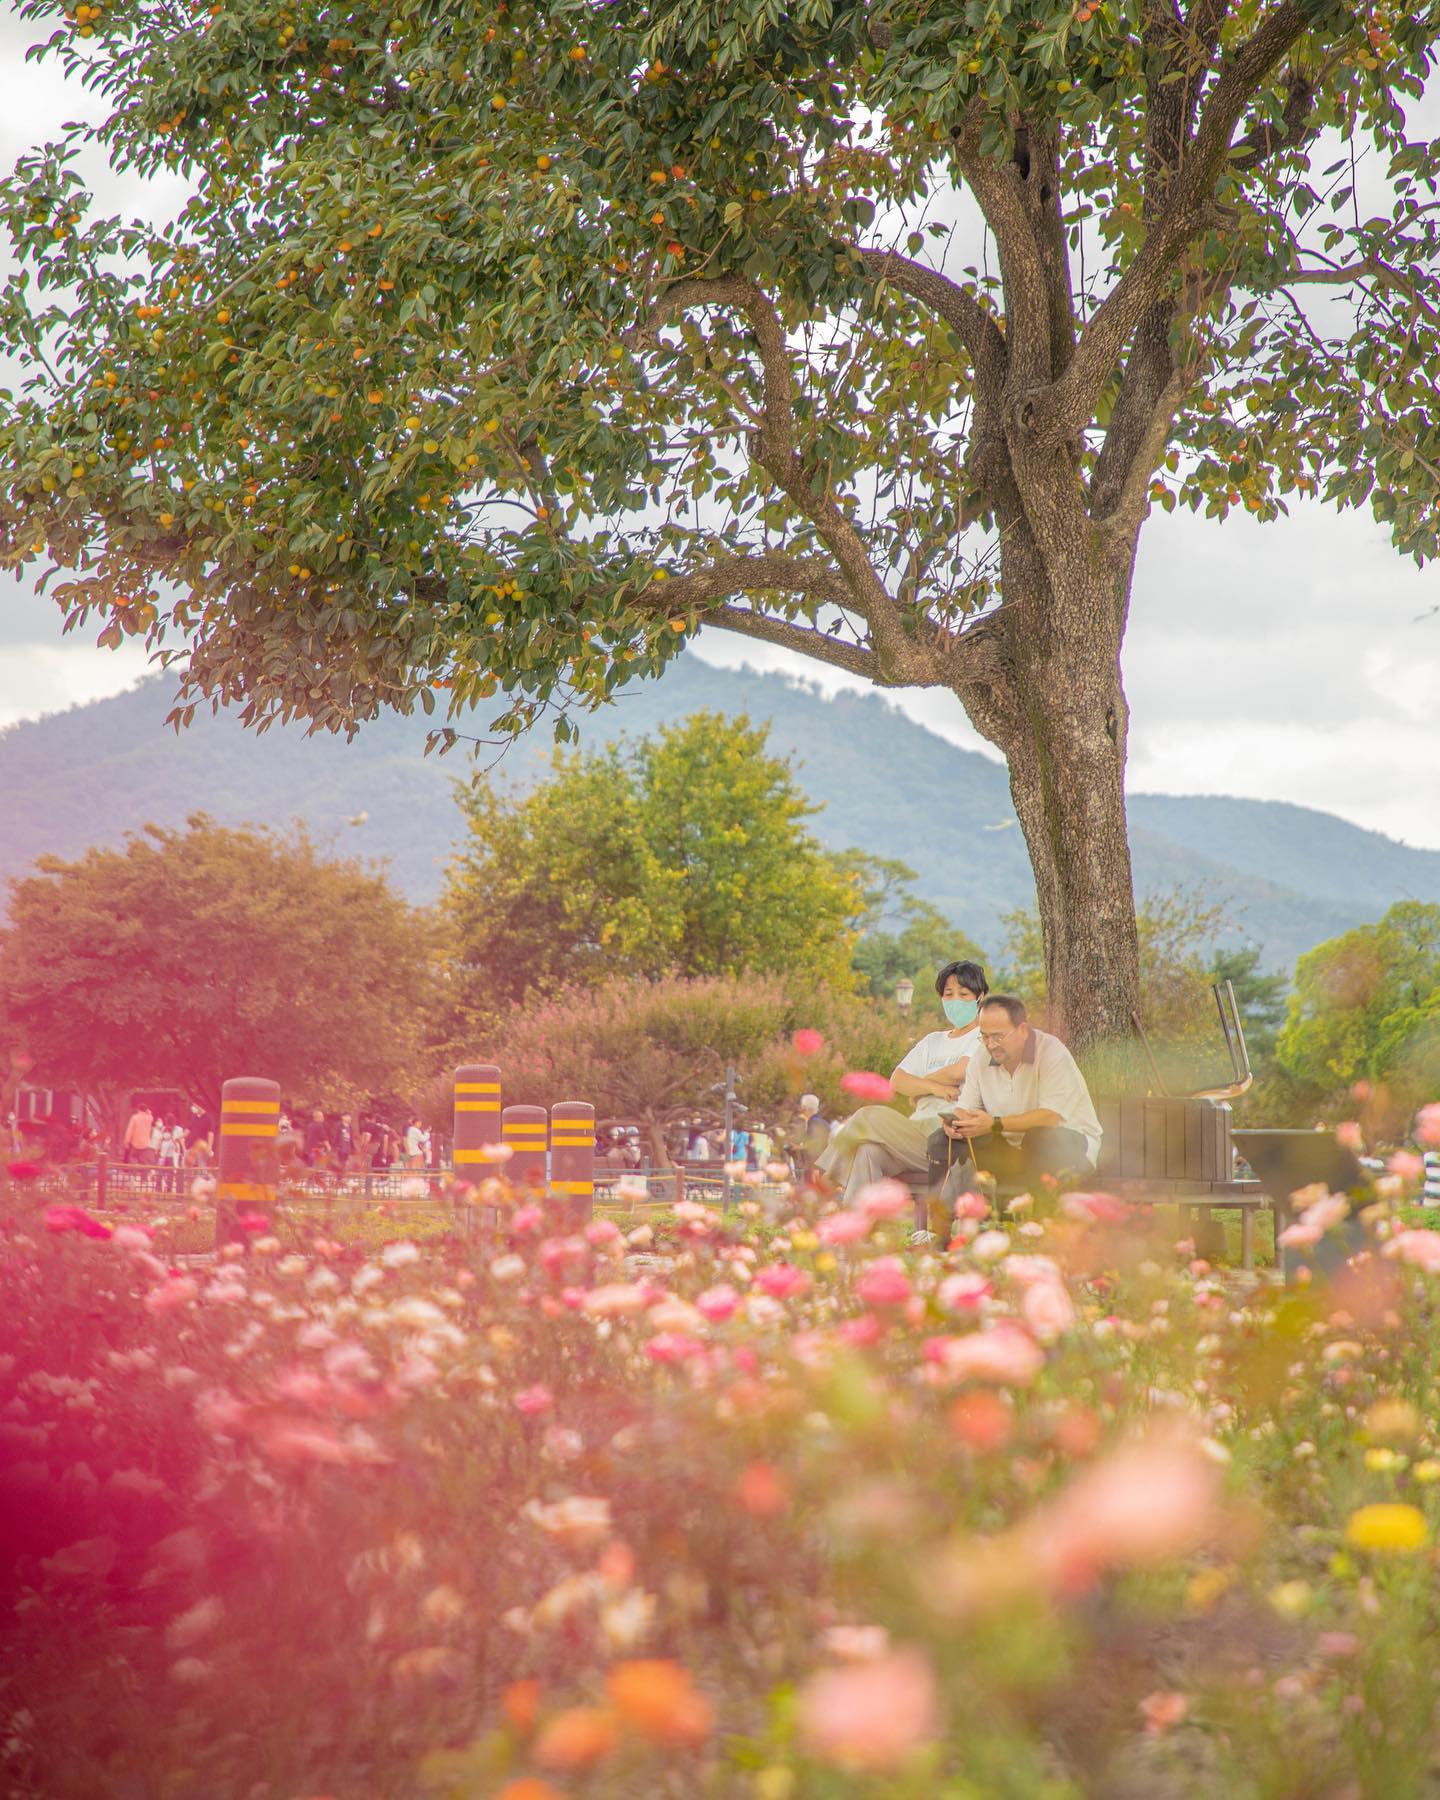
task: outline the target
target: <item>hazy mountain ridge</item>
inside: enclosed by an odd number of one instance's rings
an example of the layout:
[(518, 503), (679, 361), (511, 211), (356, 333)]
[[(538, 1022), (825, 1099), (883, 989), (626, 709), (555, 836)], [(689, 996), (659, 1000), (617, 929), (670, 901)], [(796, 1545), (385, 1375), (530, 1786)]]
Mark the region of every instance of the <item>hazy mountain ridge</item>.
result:
[[(284, 726), (255, 737), (229, 716), (202, 715), (179, 737), (163, 728), (170, 683), (160, 678), (127, 693), (0, 732), (1, 878), (20, 874), (43, 852), (72, 857), (94, 843), (114, 843), (147, 821), (176, 825), (197, 809), (228, 823), (303, 821), (317, 840), (386, 861), (398, 886), (419, 901), (434, 897), (459, 824), (451, 786), (470, 769), (466, 755), (423, 756), (427, 721), (388, 715), (363, 728), (353, 743)], [(769, 721), (773, 748), (792, 759), (802, 784), (822, 809), (811, 822), (817, 835), (836, 848), (858, 845), (911, 863), (921, 891), (986, 948), (998, 948), (1003, 912), (1033, 900), (1028, 864), (1002, 765), (944, 741), (877, 695), (845, 693), (830, 698), (779, 676), (717, 670), (687, 655), (663, 679), (633, 689), (608, 711), (580, 721), (587, 744), (645, 733), (701, 708)], [(1300, 951), (1403, 898), (1440, 900), (1440, 852), (1414, 849), (1325, 813), (1283, 803), (1204, 796), (1132, 795), (1129, 802), (1137, 886), (1142, 893), (1184, 882), (1202, 885), (1232, 907), (1233, 936), (1258, 942), (1272, 965), (1288, 967)], [(542, 773), (552, 745), (538, 737), (510, 748), (494, 767), (500, 779), (525, 785)]]

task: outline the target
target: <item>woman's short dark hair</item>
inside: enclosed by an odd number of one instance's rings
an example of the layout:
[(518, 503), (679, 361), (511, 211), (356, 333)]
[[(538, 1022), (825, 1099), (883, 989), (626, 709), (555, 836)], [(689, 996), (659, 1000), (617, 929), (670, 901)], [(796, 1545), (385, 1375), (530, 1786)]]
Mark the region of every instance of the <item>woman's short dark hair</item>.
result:
[(967, 960), (953, 960), (942, 967), (937, 974), (934, 985), (938, 996), (943, 997), (946, 985), (952, 976), (979, 998), (988, 994), (988, 985), (984, 971), (977, 963)]

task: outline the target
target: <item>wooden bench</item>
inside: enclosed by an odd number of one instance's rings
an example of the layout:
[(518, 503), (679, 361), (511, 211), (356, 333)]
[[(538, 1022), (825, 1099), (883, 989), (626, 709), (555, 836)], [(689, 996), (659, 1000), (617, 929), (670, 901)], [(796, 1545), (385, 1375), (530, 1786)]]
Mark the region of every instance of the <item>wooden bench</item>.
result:
[[(1188, 1228), (1193, 1211), (1207, 1227), (1216, 1211), (1240, 1212), (1242, 1268), (1253, 1270), (1255, 1257), (1255, 1220), (1259, 1210), (1273, 1208), (1273, 1199), (1259, 1180), (1236, 1180), (1229, 1104), (1207, 1098), (1152, 1098), (1099, 1101), (1096, 1109), (1104, 1135), (1098, 1164), (1091, 1181), (1096, 1189), (1139, 1203), (1178, 1205), (1182, 1228)], [(928, 1181), (921, 1175), (908, 1181), (916, 1200), (916, 1229), (928, 1228)], [(1010, 1198), (1021, 1189), (1002, 1190)]]

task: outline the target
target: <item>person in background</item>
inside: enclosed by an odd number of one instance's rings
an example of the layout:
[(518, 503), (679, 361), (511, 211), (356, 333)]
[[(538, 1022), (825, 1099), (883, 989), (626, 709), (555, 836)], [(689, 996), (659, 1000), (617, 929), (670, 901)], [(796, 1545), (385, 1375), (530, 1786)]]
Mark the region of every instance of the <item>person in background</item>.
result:
[(161, 1170), (160, 1185), (163, 1190), (178, 1191), (179, 1183), (178, 1172), (183, 1159), (186, 1133), (184, 1127), (177, 1122), (165, 1128), (162, 1132), (158, 1152), (158, 1160)]
[(406, 1129), (404, 1144), (405, 1167), (412, 1169), (418, 1169), (424, 1166), (426, 1149), (424, 1129), (417, 1115), (412, 1114)]
[(795, 1119), (790, 1128), (787, 1139), (788, 1156), (797, 1179), (802, 1178), (813, 1168), (827, 1146), (831, 1129), (829, 1122), (821, 1114), (819, 1098), (811, 1092), (800, 1095)]
[(754, 1166), (751, 1133), (739, 1126), (732, 1128), (729, 1155), (731, 1161), (745, 1162), (750, 1167)]
[(154, 1116), (150, 1109), (142, 1103), (135, 1103), (122, 1137), (122, 1161), (127, 1164), (148, 1162), (150, 1155)]
[(334, 1151), (337, 1163), (343, 1171), (348, 1166), (351, 1158), (356, 1154), (357, 1142), (352, 1116), (349, 1112), (343, 1112), (334, 1135)]
[(889, 1079), (896, 1094), (913, 1102), (909, 1118), (889, 1105), (873, 1104), (861, 1108), (831, 1133), (828, 1146), (816, 1162), (817, 1170), (843, 1189), (844, 1203), (851, 1204), (865, 1185), (886, 1177), (915, 1177), (928, 1173), (929, 1144), (943, 1111), (952, 1107), (980, 1042), (975, 1020), (989, 989), (983, 968), (971, 961), (955, 960), (939, 969), (934, 983), (947, 1022), (945, 1027), (923, 1036), (903, 1057)]
[(187, 1144), (186, 1164), (193, 1167), (207, 1167), (213, 1162), (215, 1151), (214, 1137), (215, 1131), (213, 1119), (200, 1105), (191, 1102), (186, 1138)]
[(312, 1168), (319, 1166), (331, 1152), (330, 1134), (322, 1108), (317, 1107), (312, 1110), (311, 1120), (306, 1124), (302, 1154), (305, 1162)]
[(993, 1176), (1000, 1185), (1019, 1184), (1033, 1191), (1046, 1178), (1089, 1174), (1095, 1167), (1103, 1136), (1084, 1077), (1061, 1039), (1030, 1025), (1024, 1003), (1012, 996), (991, 995), (979, 1012), (981, 1052), (972, 1057), (953, 1112), (949, 1111), (929, 1142), (929, 1180), (944, 1202), (952, 1202), (975, 1183), (977, 1168)]

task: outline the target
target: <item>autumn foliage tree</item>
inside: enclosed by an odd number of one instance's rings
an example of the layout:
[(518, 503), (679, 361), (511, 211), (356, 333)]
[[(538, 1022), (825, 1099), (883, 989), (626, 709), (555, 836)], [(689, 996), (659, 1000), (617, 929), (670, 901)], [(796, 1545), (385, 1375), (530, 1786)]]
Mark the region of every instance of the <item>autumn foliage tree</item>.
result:
[(288, 1093), (329, 1100), (388, 1090), (408, 1076), (429, 988), (428, 928), (378, 874), (358, 864), (326, 859), (308, 841), (222, 827), (197, 814), (182, 831), (150, 826), (117, 849), (93, 849), (72, 862), (48, 856), (12, 888), (8, 928), (0, 936), (0, 1016), (7, 1034), (30, 1061), (30, 1080), (102, 1094), (118, 1110), (132, 1087), (167, 1086), (214, 1111), (224, 1079), (240, 1074), (275, 1078)]
[[(112, 102), (98, 142), (118, 169), (180, 173), (194, 193), (172, 228), (94, 218), (68, 142), (27, 157), (0, 197), (21, 264), (3, 320), (34, 381), (0, 416), (0, 543), (6, 563), (60, 565), (69, 617), (166, 645), (182, 672), (181, 717), (206, 696), (347, 730), (385, 706), (448, 708), (452, 734), (480, 707), (501, 734), (554, 711), (559, 734), (633, 678), (658, 673), (702, 624), (811, 656), (881, 685), (948, 688), (1004, 756), (1036, 876), (1050, 999), (1077, 1039), (1128, 1029), (1139, 976), (1123, 786), (1129, 720), (1120, 666), (1138, 535), (1155, 503), (1274, 516), (1294, 494), (1371, 507), (1406, 554), (1435, 553), (1440, 287), (1436, 145), (1416, 122), (1438, 32), (1434, 0), (1037, 0), (1026, 6), (896, 0), (517, 1), (502, 8), (439, 9), (404, 0), (224, 0), (195, 14), (119, 0), (78, 11), (61, 0), (24, 0), (52, 55)], [(1376, 173), (1365, 205), (1354, 172), (1362, 155)]]

